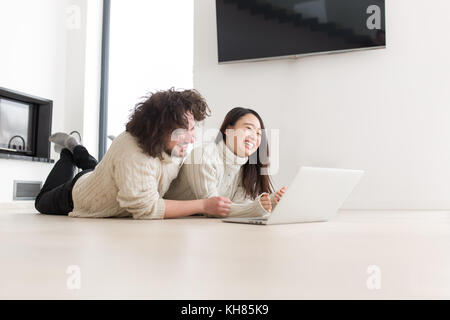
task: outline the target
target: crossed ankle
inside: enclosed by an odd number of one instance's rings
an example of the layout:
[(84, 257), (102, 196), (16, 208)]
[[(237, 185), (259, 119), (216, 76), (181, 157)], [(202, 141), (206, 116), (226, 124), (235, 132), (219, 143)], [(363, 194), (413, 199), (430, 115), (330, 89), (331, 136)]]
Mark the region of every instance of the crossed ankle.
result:
[(73, 150), (79, 143), (76, 138), (65, 133), (61, 132), (58, 132), (53, 134), (49, 137), (49, 141), (54, 143), (56, 144), (54, 145), (58, 145), (62, 147), (57, 147), (55, 146), (55, 152), (57, 149), (60, 150), (63, 148), (66, 148), (73, 152)]

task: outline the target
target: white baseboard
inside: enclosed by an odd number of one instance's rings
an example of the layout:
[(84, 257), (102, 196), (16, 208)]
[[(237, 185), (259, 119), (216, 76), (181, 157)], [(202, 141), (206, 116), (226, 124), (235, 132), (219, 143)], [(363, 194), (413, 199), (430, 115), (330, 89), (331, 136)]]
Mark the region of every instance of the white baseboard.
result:
[(15, 202), (0, 203), (0, 214), (3, 213), (37, 213), (37, 211), (34, 206), (34, 201), (13, 201)]

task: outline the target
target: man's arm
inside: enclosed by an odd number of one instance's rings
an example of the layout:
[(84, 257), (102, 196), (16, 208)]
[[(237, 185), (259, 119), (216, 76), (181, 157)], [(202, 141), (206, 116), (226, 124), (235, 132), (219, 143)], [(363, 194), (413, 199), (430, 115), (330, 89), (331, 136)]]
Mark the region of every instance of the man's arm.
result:
[(208, 199), (190, 200), (184, 201), (170, 200), (164, 199), (165, 210), (164, 213), (164, 218), (176, 218), (183, 217), (199, 213), (205, 213), (216, 216), (221, 217), (227, 216), (231, 206), (231, 202), (228, 198), (222, 197), (213, 197)]

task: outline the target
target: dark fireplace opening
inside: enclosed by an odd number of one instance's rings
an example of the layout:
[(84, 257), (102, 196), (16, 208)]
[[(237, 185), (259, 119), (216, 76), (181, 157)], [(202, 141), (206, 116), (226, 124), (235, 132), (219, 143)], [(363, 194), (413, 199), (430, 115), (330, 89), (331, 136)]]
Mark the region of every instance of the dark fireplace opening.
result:
[(41, 98), (0, 87), (0, 158), (7, 158), (46, 162), (52, 162), (50, 159), (50, 145), (48, 138), (51, 133), (52, 107), (53, 104), (51, 100)]

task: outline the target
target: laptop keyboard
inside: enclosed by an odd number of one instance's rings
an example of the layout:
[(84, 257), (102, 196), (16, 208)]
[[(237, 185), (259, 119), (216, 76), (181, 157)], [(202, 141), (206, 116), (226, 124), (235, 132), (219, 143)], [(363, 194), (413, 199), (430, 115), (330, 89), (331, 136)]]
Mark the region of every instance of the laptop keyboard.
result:
[(249, 219), (250, 222), (254, 224), (262, 224), (266, 221), (268, 220), (266, 219), (261, 219), (255, 218), (257, 219)]

